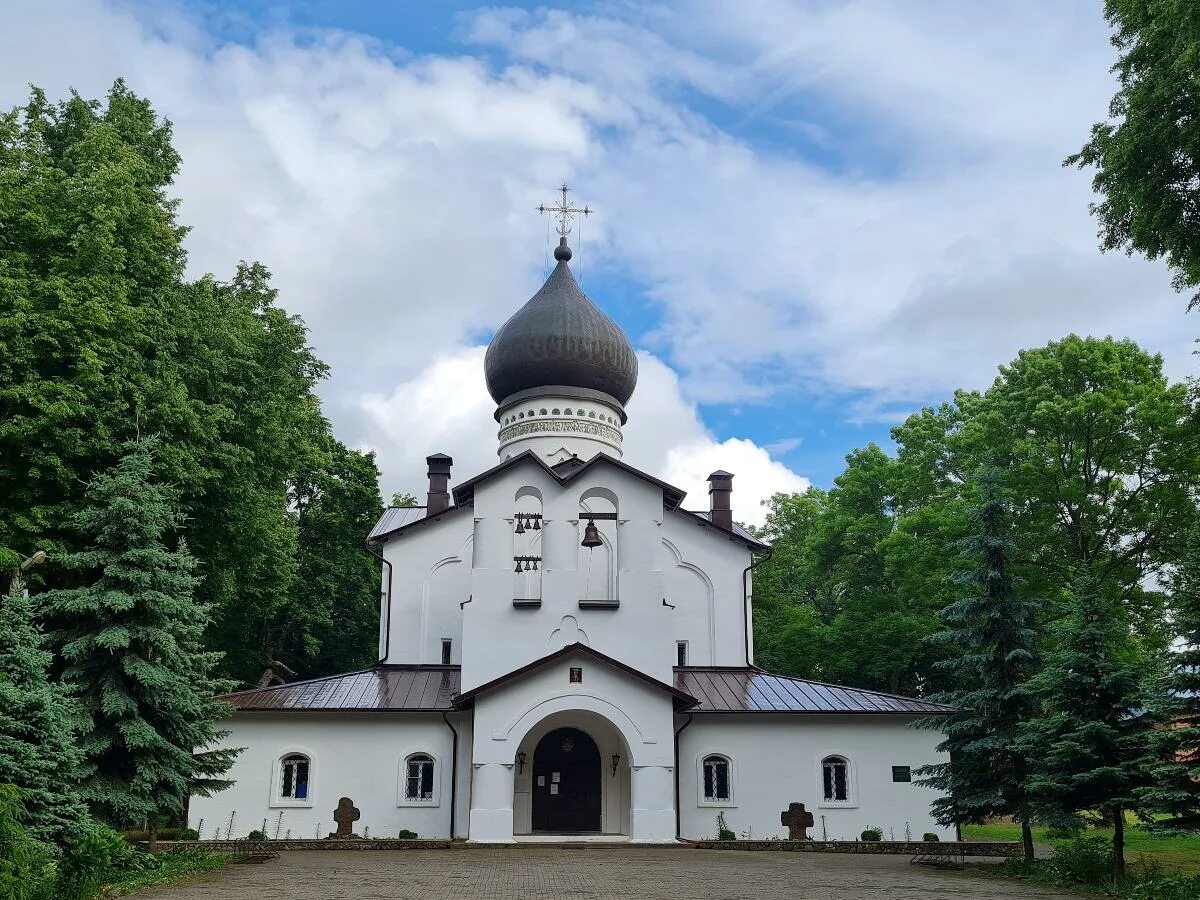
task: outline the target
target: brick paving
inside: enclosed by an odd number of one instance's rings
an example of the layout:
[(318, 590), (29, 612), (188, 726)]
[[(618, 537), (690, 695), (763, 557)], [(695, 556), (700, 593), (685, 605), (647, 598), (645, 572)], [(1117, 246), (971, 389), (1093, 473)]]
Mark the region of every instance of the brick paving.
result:
[(941, 871), (912, 866), (906, 857), (803, 853), (709, 851), (685, 849), (568, 849), (522, 847), (493, 849), (388, 851), (295, 851), (263, 864), (230, 865), (223, 871), (185, 885), (137, 894), (141, 900), (600, 900), (773, 900), (884, 900), (997, 900), (1020, 897), (1029, 900), (1066, 900), (1070, 895), (968, 872)]

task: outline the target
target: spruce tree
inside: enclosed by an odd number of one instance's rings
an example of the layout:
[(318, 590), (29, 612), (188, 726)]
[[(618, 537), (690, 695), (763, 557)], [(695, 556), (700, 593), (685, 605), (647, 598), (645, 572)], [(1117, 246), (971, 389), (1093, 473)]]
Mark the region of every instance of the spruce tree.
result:
[(20, 592), (0, 597), (0, 777), (0, 784), (12, 784), (21, 789), (26, 812), (25, 823), (34, 838), (59, 843), (68, 831), (87, 819), (87, 811), (76, 792), (84, 761), (75, 740), (80, 721), (71, 703), (46, 675), (53, 658), (33, 621), (30, 600)]
[(1154, 754), (1151, 782), (1141, 794), (1141, 799), (1154, 811), (1175, 817), (1180, 823), (1195, 827), (1200, 825), (1200, 528), (1196, 528), (1189, 557), (1176, 573), (1171, 583), (1172, 613), (1181, 646), (1178, 652), (1170, 655), (1161, 690), (1155, 691), (1151, 701), (1159, 727), (1152, 735)]
[(153, 439), (125, 445), (125, 454), (112, 470), (95, 476), (85, 493), (86, 506), (74, 517), (87, 549), (64, 556), (59, 562), (88, 577), (84, 587), (51, 591), (42, 596), (53, 642), (65, 663), (62, 677), (91, 719), (79, 742), (87, 757), (80, 793), (96, 812), (116, 825), (148, 821), (152, 829), (159, 815), (177, 815), (186, 794), (208, 794), (229, 785), (220, 778), (238, 751), (204, 749), (226, 734), (215, 725), (228, 709), (213, 696), (228, 686), (212, 674), (221, 655), (203, 650), (202, 637), (209, 616), (192, 596), (197, 583), (195, 562), (181, 542), (172, 550), (166, 544), (181, 523), (174, 490), (152, 481)]
[(928, 766), (918, 772), (923, 783), (945, 792), (933, 802), (934, 815), (945, 824), (978, 823), (991, 816), (1010, 815), (1021, 825), (1026, 859), (1034, 857), (1028, 792), (1029, 762), (1016, 743), (1021, 728), (1034, 714), (1034, 704), (1027, 685), (1036, 665), (1034, 650), (1039, 604), (1022, 596), (1012, 572), (1011, 512), (1003, 495), (1002, 477), (995, 468), (983, 468), (974, 480), (979, 499), (972, 511), (973, 532), (957, 543), (960, 551), (972, 561), (971, 567), (951, 576), (952, 581), (968, 589), (966, 595), (940, 611), (944, 629), (929, 640), (957, 654), (937, 665), (956, 688), (933, 695), (930, 699), (960, 707), (959, 713), (920, 720), (917, 726), (943, 731), (946, 737), (938, 749), (950, 754), (951, 762)]
[(1111, 824), (1114, 876), (1125, 876), (1124, 831), (1126, 811), (1145, 809), (1140, 795), (1149, 784), (1152, 759), (1150, 748), (1153, 719), (1146, 707), (1146, 687), (1152, 668), (1146, 653), (1137, 645), (1120, 602), (1105, 595), (1086, 572), (1077, 579), (1067, 615), (1056, 625), (1056, 648), (1047, 655), (1044, 669), (1029, 682), (1040, 705), (1040, 715), (1026, 726), (1021, 745), (1035, 764), (1029, 785), (1037, 817), (1056, 827), (1076, 827), (1084, 813), (1098, 813)]

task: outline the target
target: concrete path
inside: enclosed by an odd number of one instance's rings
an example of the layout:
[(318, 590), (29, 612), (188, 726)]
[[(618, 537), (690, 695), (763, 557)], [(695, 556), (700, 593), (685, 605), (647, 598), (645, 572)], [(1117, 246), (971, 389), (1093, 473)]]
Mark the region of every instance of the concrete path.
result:
[(1026, 900), (1065, 900), (1073, 895), (967, 872), (932, 870), (911, 865), (908, 857), (782, 852), (743, 852), (678, 849), (566, 849), (522, 847), (470, 850), (369, 851), (292, 851), (264, 864), (240, 864), (188, 885), (137, 894), (141, 900), (600, 900), (845, 900), (997, 900), (1020, 897)]

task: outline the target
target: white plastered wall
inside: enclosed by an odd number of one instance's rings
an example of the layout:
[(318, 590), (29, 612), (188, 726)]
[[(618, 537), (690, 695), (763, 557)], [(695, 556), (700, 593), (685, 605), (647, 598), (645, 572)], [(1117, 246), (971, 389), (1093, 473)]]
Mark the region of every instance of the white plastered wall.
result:
[[(625, 747), (620, 751), (629, 768), (629, 811), (627, 832), (633, 840), (670, 842), (675, 838), (673, 780), (672, 695), (588, 655), (571, 654), (476, 698), (470, 831), (472, 841), (508, 842), (527, 820), (526, 798), (517, 798), (522, 779), (515, 769), (518, 749), (528, 749), (528, 740), (547, 724), (572, 724), (583, 729), (601, 744), (601, 766), (605, 761), (605, 748)], [(570, 683), (570, 668), (582, 668), (582, 683)], [(605, 828), (617, 831), (617, 819), (609, 814)], [(621, 802), (621, 793), (607, 793), (613, 803)], [(601, 776), (611, 782), (613, 776), (605, 769)], [(599, 727), (596, 719), (603, 720), (607, 727)], [(529, 775), (530, 754), (525, 775)], [(611, 785), (616, 792), (624, 788)]]
[[(353, 828), (361, 836), (368, 827), (372, 837), (396, 837), (400, 829), (412, 830), (422, 837), (449, 837), (453, 739), (440, 714), (347, 713), (338, 714), (284, 712), (267, 714), (241, 713), (224, 725), (231, 732), (219, 746), (244, 748), (227, 775), (235, 785), (210, 797), (192, 797), (189, 808), (189, 827), (198, 828), (203, 821), (202, 838), (226, 837), (232, 815), (234, 839), (266, 826), (267, 837), (284, 837), (290, 829), (292, 838), (323, 838), (337, 829), (333, 816), (341, 796), (350, 797), (362, 815)], [(428, 753), (436, 760), (434, 803), (411, 803), (403, 800), (403, 759), (416, 752)], [(459, 762), (455, 831), (465, 837), (469, 803), (471, 721), (469, 713), (455, 713), (450, 718), (459, 733)], [(302, 753), (310, 758), (309, 795), (305, 802), (278, 799), (279, 760), (289, 753)]]
[[(716, 814), (724, 810), (727, 825), (740, 836), (747, 832), (756, 839), (787, 836), (788, 831), (779, 818), (790, 802), (802, 802), (815, 818), (810, 835), (817, 839), (854, 840), (868, 827), (882, 827), (884, 839), (904, 840), (908, 836), (918, 841), (925, 832), (936, 832), (942, 840), (953, 840), (955, 830), (936, 824), (929, 809), (937, 793), (916, 783), (892, 782), (892, 766), (910, 766), (912, 770), (948, 759), (934, 749), (943, 737), (939, 733), (910, 728), (907, 717), (743, 714), (699, 714), (679, 737), (681, 836), (696, 839), (716, 837)], [(732, 795), (729, 803), (705, 804), (701, 796), (700, 760), (714, 752), (732, 760)], [(834, 754), (850, 761), (850, 802), (828, 804), (823, 801), (821, 759)], [(677, 719), (678, 725), (686, 723), (686, 716)]]

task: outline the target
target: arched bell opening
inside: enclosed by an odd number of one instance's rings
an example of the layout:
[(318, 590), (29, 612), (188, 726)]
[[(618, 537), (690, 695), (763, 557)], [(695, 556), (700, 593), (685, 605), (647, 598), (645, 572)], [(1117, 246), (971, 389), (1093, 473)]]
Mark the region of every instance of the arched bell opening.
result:
[(595, 713), (581, 710), (553, 714), (534, 727), (519, 744), (514, 767), (514, 835), (585, 834), (627, 835), (629, 831), (630, 805), (630, 777), (629, 756), (623, 737), (613, 724)]

